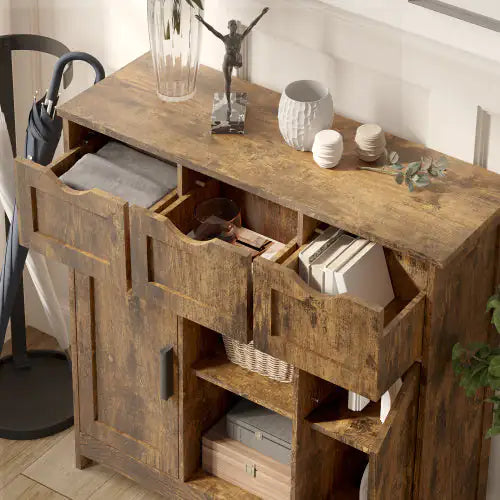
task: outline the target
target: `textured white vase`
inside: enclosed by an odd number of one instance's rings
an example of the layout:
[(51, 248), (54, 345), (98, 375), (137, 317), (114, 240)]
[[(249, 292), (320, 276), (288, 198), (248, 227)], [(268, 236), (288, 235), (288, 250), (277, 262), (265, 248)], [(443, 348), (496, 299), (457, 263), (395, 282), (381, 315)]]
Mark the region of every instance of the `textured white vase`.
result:
[(319, 82), (311, 80), (300, 80), (291, 83), (286, 87), (281, 97), (278, 116), (280, 131), (285, 141), (289, 146), (302, 151), (311, 151), (315, 136), (319, 131), (330, 128), (333, 122), (334, 114), (333, 99), (328, 89)]

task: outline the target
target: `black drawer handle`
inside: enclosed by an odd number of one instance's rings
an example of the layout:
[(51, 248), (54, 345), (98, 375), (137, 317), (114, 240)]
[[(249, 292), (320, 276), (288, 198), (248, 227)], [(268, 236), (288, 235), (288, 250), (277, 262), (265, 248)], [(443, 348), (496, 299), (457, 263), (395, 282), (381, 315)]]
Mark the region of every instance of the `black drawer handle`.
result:
[(160, 351), (160, 398), (166, 401), (172, 396), (174, 392), (174, 388), (173, 357), (173, 345), (168, 345)]

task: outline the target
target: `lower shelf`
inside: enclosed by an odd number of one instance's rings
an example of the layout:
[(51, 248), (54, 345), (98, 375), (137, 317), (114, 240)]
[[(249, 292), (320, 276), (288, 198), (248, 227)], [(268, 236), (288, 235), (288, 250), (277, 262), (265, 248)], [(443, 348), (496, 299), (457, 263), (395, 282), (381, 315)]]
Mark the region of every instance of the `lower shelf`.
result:
[(312, 425), (313, 429), (368, 454), (375, 450), (378, 438), (383, 425), (380, 420), (380, 403), (375, 403), (371, 402), (363, 411), (357, 412), (349, 410), (347, 405), (348, 401), (347, 395), (347, 391), (340, 391), (335, 397), (323, 404), (309, 415), (307, 419)]
[(200, 493), (205, 497), (220, 500), (230, 500), (234, 499), (243, 500), (256, 500), (260, 498), (243, 489), (220, 478), (212, 475), (200, 469), (195, 474), (186, 484), (194, 490)]
[(221, 354), (216, 357), (200, 360), (193, 366), (196, 376), (211, 383), (287, 417), (292, 419), (294, 415), (293, 394), (293, 384), (278, 382), (243, 368), (229, 361), (225, 355)]

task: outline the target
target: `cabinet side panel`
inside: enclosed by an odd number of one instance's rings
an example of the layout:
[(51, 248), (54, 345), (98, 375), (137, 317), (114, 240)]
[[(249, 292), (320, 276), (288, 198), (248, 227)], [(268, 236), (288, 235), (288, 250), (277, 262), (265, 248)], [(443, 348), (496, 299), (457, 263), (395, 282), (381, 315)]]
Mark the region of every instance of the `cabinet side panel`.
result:
[(498, 249), (499, 219), (496, 218), (484, 229), (477, 245), (467, 253), (459, 255), (444, 269), (431, 269), (428, 294), (429, 299), (423, 345), (423, 383), (420, 400), (416, 486), (415, 497), (420, 499), (437, 498), (470, 499), (476, 496), (481, 467), (488, 467), (488, 458), (481, 459), (484, 431), (482, 418), (484, 393), (480, 390), (474, 398), (467, 398), (464, 389), (459, 386), (459, 379), (454, 375), (451, 360), (452, 347), (457, 342), (468, 344), (475, 341), (487, 342), (492, 328), (485, 310), (486, 301), (492, 294), (496, 285), (499, 256)]

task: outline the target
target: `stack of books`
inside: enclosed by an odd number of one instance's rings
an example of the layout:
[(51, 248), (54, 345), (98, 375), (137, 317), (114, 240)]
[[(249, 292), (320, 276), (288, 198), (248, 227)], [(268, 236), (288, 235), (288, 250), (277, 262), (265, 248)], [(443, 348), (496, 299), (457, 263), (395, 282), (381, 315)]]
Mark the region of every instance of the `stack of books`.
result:
[[(331, 295), (346, 293), (359, 298), (370, 304), (377, 305), (385, 308), (394, 298), (394, 293), (384, 253), (383, 247), (358, 236), (353, 235), (333, 227), (329, 227), (301, 251), (299, 255), (299, 274), (301, 278), (317, 291)], [(349, 410), (360, 411), (365, 408), (369, 399), (349, 391)]]

